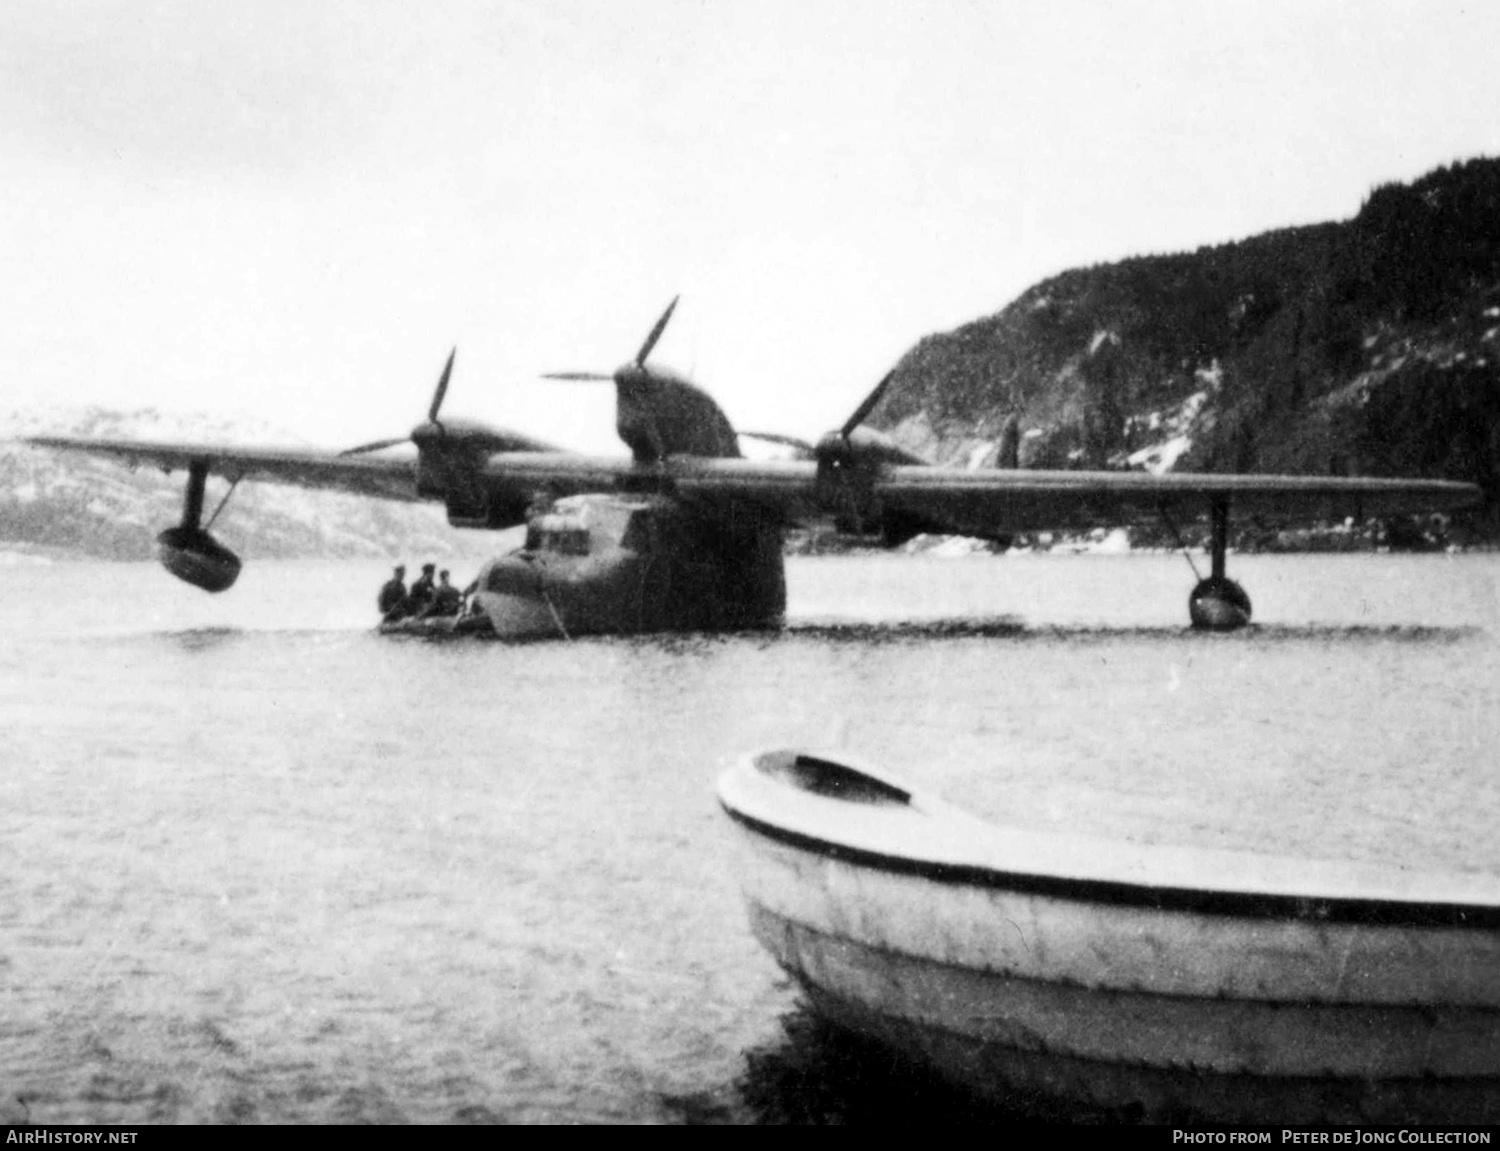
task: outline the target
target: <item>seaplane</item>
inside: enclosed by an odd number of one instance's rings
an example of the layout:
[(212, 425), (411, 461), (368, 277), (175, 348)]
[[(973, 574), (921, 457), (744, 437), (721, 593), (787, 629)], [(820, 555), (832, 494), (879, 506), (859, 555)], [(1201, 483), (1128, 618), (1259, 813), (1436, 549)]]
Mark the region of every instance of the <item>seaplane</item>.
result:
[[(672, 300), (633, 358), (613, 372), (557, 372), (547, 378), (613, 383), (616, 396), (616, 430), (630, 455), (609, 458), (569, 452), (527, 435), (442, 415), (457, 350), (447, 357), (424, 421), (405, 435), (336, 451), (42, 436), (27, 439), (32, 446), (187, 473), (182, 519), (157, 536), (159, 559), (171, 574), (207, 592), (223, 592), (237, 580), (242, 561), (211, 534), (203, 520), (206, 480), (213, 474), (233, 485), (251, 480), (349, 492), (390, 500), (442, 502), (453, 527), (493, 531), (527, 525), (524, 545), (483, 565), (472, 601), (502, 639), (780, 627), (787, 609), (782, 537), (790, 527), (831, 522), (842, 532), (896, 547), (925, 532), (1006, 541), (1017, 533), (1209, 520), (1211, 570), (1189, 593), (1189, 619), (1198, 629), (1233, 630), (1251, 619), (1250, 596), (1225, 573), (1231, 510), (1268, 522), (1324, 522), (1448, 511), (1478, 502), (1476, 485), (1433, 479), (1037, 470), (1006, 466), (978, 470), (937, 466), (865, 423), (885, 395), (895, 374), (888, 373), (839, 428), (813, 444), (768, 433), (738, 433), (718, 404), (692, 381), (648, 360), (677, 306)], [(741, 454), (741, 434), (783, 442), (793, 458), (752, 460)], [(388, 451), (409, 442), (416, 459)]]

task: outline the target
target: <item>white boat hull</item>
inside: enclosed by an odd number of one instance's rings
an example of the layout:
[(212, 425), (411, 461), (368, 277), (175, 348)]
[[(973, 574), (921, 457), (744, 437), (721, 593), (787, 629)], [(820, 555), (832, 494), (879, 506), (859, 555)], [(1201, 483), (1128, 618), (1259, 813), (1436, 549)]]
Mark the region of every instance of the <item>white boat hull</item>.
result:
[[(891, 792), (840, 799), (860, 787), (819, 783), (819, 768), (786, 770), (796, 753), (771, 753), (739, 765), (721, 781), (721, 801), (740, 829), (743, 883), (755, 934), (823, 1014), (927, 1060), (973, 1091), (1010, 1104), (1035, 1095), (1066, 1105), (1129, 1110), (1160, 1118), (1186, 1112), (1221, 1121), (1496, 1121), (1500, 1112), (1500, 887), (1484, 877), (1390, 877), (1337, 865), (1063, 839), (995, 828), (858, 768)], [(803, 757), (848, 773), (846, 763)]]

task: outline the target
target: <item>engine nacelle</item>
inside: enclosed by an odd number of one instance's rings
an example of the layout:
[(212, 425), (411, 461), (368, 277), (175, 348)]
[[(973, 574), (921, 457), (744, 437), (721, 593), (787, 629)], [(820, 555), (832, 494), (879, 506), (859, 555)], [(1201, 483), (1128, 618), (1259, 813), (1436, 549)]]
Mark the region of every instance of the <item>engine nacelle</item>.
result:
[(500, 530), (526, 523), (531, 499), (492, 499), (481, 490), (476, 498), (464, 498), (462, 494), (450, 492), (445, 502), (447, 517), (451, 527), (486, 530)]
[(177, 578), (211, 593), (223, 592), (234, 584), (242, 567), (240, 558), (201, 528), (179, 525), (161, 532), (157, 537), (158, 557), (165, 568)]

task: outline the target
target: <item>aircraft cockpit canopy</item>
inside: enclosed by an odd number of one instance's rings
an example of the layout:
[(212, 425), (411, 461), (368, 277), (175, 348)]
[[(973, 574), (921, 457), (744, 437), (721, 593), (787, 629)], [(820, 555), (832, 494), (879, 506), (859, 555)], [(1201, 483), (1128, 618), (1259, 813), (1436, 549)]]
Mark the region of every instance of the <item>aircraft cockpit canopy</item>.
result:
[(578, 556), (589, 554), (590, 532), (581, 516), (554, 513), (541, 516), (529, 523), (525, 544), (526, 550)]

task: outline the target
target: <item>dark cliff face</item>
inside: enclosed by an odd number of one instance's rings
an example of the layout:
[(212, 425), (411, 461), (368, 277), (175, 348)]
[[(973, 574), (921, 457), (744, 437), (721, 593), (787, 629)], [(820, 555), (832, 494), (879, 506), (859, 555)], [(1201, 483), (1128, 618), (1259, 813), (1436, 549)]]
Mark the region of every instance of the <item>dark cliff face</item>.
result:
[(1491, 534), (1500, 524), (1500, 161), (1486, 158), (1444, 168), (1413, 183), (1376, 188), (1354, 220), (1282, 230), (1186, 254), (1139, 258), (1064, 273), (1033, 287), (998, 314), (923, 340), (903, 358), (892, 387), (870, 421), (905, 443), (949, 463), (987, 462), (1010, 416), (1019, 419), (1021, 466), (1366, 474), (1423, 476), (1473, 481), (1484, 487), (1489, 505), (1481, 519)]

